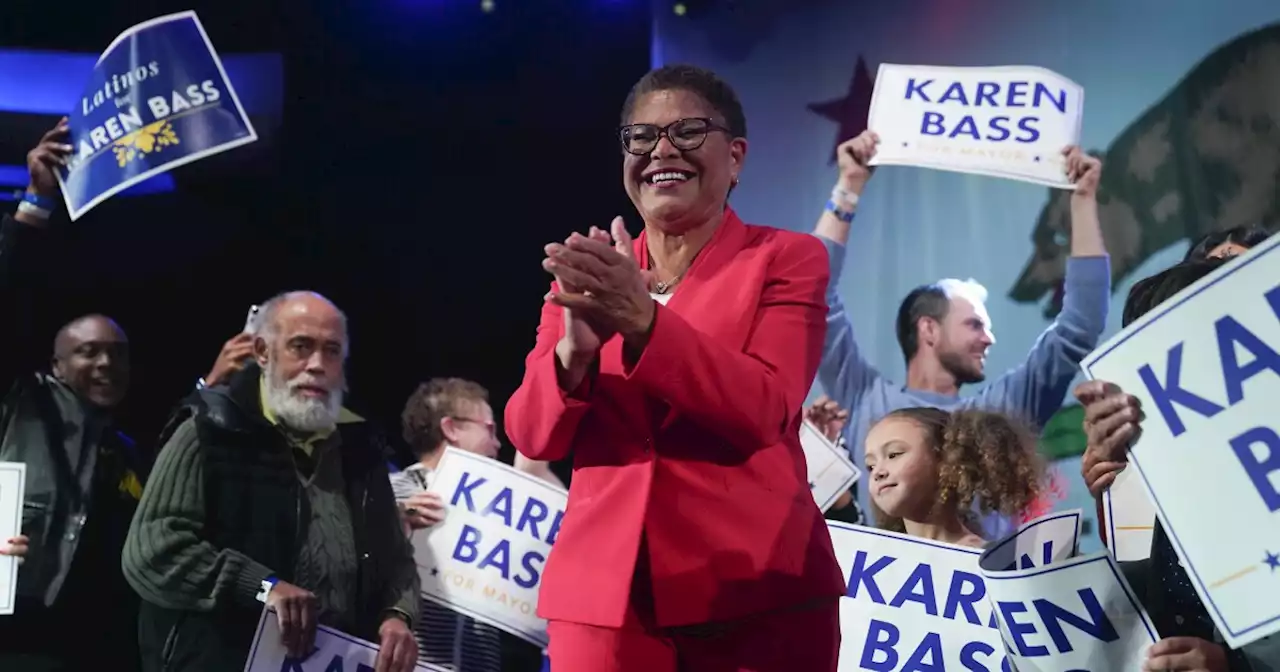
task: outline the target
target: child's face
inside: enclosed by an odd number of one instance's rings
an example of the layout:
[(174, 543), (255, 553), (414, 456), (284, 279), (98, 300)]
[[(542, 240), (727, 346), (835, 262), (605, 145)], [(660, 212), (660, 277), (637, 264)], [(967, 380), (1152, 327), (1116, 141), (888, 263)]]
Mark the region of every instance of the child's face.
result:
[(865, 465), (870, 478), (871, 497), (876, 506), (889, 516), (914, 520), (923, 520), (931, 509), (937, 486), (937, 459), (935, 451), (928, 445), (926, 431), (914, 421), (903, 418), (888, 418), (876, 424), (867, 435), (865, 447)]

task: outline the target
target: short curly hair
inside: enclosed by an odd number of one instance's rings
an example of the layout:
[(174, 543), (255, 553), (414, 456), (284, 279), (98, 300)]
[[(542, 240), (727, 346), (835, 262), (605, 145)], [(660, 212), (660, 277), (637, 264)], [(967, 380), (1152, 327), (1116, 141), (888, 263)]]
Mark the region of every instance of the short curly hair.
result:
[[(928, 444), (937, 454), (937, 503), (941, 506), (953, 507), (971, 529), (975, 529), (974, 509), (983, 514), (997, 512), (1010, 516), (1024, 512), (1035, 502), (1046, 486), (1045, 463), (1037, 452), (1035, 436), (1028, 426), (1003, 414), (971, 409), (948, 411), (926, 407), (896, 409), (880, 421), (894, 418), (912, 421), (925, 430)], [(873, 504), (872, 508), (878, 525), (885, 529), (902, 532), (906, 529), (901, 519), (890, 517)]]
[(747, 138), (747, 127), (744, 109), (736, 93), (730, 85), (711, 71), (691, 65), (676, 64), (661, 67), (648, 72), (632, 87), (624, 103), (621, 113), (621, 125), (631, 124), (631, 117), (636, 105), (643, 96), (659, 91), (686, 91), (702, 98), (722, 118), (732, 137)]
[(462, 412), (460, 404), (465, 402), (488, 403), (489, 395), (487, 389), (475, 382), (459, 378), (435, 378), (419, 385), (407, 401), (402, 414), (402, 436), (416, 457), (421, 457), (438, 449), (446, 440), (441, 425), (444, 418), (455, 416)]

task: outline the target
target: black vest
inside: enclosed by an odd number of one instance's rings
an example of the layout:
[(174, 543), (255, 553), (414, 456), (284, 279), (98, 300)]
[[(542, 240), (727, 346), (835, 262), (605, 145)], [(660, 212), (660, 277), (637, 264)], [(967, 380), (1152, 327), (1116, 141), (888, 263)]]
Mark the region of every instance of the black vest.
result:
[[(287, 440), (261, 416), (258, 387), (259, 369), (253, 365), (233, 378), (229, 387), (202, 390), (188, 397), (171, 420), (162, 439), (162, 446), (181, 423), (194, 416), (200, 449), (204, 457), (205, 539), (218, 548), (234, 549), (275, 571), (279, 581), (292, 582), (295, 563), (311, 515), (308, 499), (303, 495)], [(357, 612), (351, 620), (361, 625), (353, 635), (375, 641), (384, 599), (383, 578), (389, 575), (390, 551), (400, 520), (383, 515), (395, 502), (370, 502), (370, 498), (391, 497), (380, 441), (366, 422), (339, 425), (343, 468), (358, 557)], [(208, 670), (242, 672), (263, 606), (234, 602), (229, 597), (211, 612), (171, 610), (144, 602), (139, 620), (143, 667), (147, 672)], [(366, 487), (376, 478), (386, 487)]]

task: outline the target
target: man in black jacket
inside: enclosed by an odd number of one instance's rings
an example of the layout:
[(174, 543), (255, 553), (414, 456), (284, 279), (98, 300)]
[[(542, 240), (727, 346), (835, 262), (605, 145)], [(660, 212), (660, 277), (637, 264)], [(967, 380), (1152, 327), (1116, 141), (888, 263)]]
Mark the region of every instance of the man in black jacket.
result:
[(264, 604), (276, 613), (285, 647), (294, 658), (311, 653), (317, 622), (380, 644), (377, 672), (409, 672), (418, 658), (412, 627), (418, 613), (419, 579), (411, 548), (405, 536), (375, 431), (342, 408), (348, 340), (345, 316), (323, 296), (294, 291), (272, 299), (263, 308), (262, 325), (254, 344), (256, 362), (233, 376), (227, 385), (203, 389), (191, 397), (170, 423), (155, 468), (133, 522), (123, 554), (124, 576), (143, 599), (139, 625), (144, 670), (241, 672)]
[[(111, 412), (124, 399), (129, 383), (129, 348), (124, 332), (110, 319), (99, 315), (82, 316), (65, 325), (56, 335), (50, 373), (36, 373), (42, 357), (25, 357), (24, 341), (34, 325), (28, 309), (44, 297), (36, 296), (58, 272), (58, 259), (48, 221), (58, 192), (53, 170), (70, 151), (64, 119), (27, 155), (31, 181), (15, 216), (0, 217), (0, 285), (6, 332), (0, 358), (0, 461), (26, 463), (26, 478), (21, 537), (0, 540), (0, 553), (21, 556), (24, 562), (19, 575), (15, 615), (0, 618), (0, 669), (28, 672), (83, 669), (104, 665), (120, 669), (137, 668), (136, 630), (131, 626), (137, 602), (120, 573), (118, 558), (146, 475), (146, 458), (129, 439), (114, 429)], [(110, 618), (91, 617), (106, 610)]]

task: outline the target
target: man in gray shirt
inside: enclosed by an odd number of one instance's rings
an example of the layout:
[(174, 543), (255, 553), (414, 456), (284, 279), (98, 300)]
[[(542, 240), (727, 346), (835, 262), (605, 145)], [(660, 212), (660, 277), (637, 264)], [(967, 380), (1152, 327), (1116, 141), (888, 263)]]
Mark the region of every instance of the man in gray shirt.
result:
[[(854, 464), (861, 464), (866, 433), (877, 420), (893, 410), (908, 407), (934, 407), (947, 410), (969, 406), (1005, 413), (1042, 427), (1060, 407), (1082, 360), (1096, 345), (1105, 327), (1111, 291), (1109, 262), (1097, 214), (1096, 192), (1101, 163), (1072, 147), (1066, 153), (1067, 174), (1077, 185), (1071, 199), (1071, 256), (1067, 261), (1063, 311), (1036, 341), (1023, 364), (992, 381), (968, 398), (958, 396), (961, 386), (984, 382), (986, 350), (995, 342), (991, 322), (985, 307), (986, 290), (975, 282), (949, 279), (916, 288), (901, 303), (895, 329), (907, 363), (906, 385), (888, 380), (865, 359), (858, 346), (850, 317), (838, 294), (838, 281), (845, 257), (845, 249), (858, 200), (874, 169), (869, 164), (879, 138), (870, 130), (838, 148), (840, 179), (813, 232), (827, 247), (832, 271), (827, 294), (829, 308), (828, 329), (818, 377), (827, 395), (850, 414), (843, 433)], [(1008, 531), (1006, 521), (989, 521), (988, 537)], [(868, 505), (865, 491), (859, 498), (863, 509)]]

